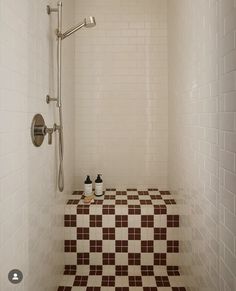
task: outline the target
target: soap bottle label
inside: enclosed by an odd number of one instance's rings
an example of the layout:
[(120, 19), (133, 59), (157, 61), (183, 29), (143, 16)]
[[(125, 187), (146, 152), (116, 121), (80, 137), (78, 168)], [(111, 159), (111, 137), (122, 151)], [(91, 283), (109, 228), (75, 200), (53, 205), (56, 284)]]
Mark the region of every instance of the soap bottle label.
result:
[(89, 196), (92, 195), (92, 184), (85, 184), (84, 187), (84, 194), (85, 196)]
[(95, 194), (96, 196), (100, 196), (103, 195), (103, 183), (96, 183), (95, 186)]

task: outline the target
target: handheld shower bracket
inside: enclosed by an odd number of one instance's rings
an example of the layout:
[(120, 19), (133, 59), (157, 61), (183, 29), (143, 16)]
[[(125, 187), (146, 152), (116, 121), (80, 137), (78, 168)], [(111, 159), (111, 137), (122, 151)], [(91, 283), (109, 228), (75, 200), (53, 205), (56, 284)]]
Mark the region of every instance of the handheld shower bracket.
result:
[(51, 95), (46, 95), (46, 103), (49, 104), (51, 103), (49, 102), (56, 101), (57, 101), (57, 98), (53, 98), (49, 96)]
[(58, 12), (58, 8), (53, 8), (49, 5), (46, 6), (47, 14), (49, 15), (54, 12)]

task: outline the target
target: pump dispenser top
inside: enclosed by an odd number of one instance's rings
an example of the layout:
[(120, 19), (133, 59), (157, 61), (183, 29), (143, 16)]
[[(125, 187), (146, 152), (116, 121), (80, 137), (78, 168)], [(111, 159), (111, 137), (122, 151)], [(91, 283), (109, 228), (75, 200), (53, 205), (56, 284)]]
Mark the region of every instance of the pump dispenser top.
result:
[(84, 183), (87, 184), (92, 184), (92, 182), (89, 175), (88, 174)]
[(96, 179), (95, 182), (96, 183), (102, 183), (103, 181), (101, 178), (102, 174), (98, 174)]

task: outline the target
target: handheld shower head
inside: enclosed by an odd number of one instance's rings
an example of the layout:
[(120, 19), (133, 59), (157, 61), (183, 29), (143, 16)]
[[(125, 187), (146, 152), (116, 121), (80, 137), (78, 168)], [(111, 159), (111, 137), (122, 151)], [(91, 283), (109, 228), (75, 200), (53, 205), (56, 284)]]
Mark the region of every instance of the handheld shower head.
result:
[(95, 26), (96, 26), (96, 22), (95, 17), (91, 16), (89, 17), (88, 17), (84, 19), (85, 27), (87, 28), (91, 28)]
[(78, 25), (75, 26), (68, 30), (64, 33), (60, 35), (58, 35), (62, 38), (60, 39), (64, 39), (72, 34), (78, 30), (84, 27), (88, 28), (92, 28), (92, 27), (96, 26), (96, 24), (95, 17), (91, 16), (86, 18), (85, 18), (83, 22), (78, 24)]

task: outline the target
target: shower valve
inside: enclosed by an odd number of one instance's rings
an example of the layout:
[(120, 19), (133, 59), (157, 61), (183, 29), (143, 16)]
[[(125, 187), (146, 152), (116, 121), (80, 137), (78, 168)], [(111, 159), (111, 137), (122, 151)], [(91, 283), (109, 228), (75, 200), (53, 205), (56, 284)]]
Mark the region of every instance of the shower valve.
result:
[(45, 135), (48, 134), (48, 144), (51, 145), (52, 143), (52, 134), (57, 131), (60, 131), (61, 127), (56, 124), (55, 125), (54, 123), (53, 128), (49, 128), (45, 126), (44, 129)]
[(55, 131), (59, 131), (61, 127), (55, 124), (54, 124), (52, 128), (48, 128), (45, 123), (43, 118), (41, 114), (36, 114), (33, 119), (32, 121), (31, 130), (31, 136), (33, 144), (38, 147), (43, 143), (44, 139), (45, 136), (48, 135), (48, 144), (51, 145), (52, 143), (52, 136)]
[(52, 143), (52, 135), (54, 131), (54, 128), (47, 128), (46, 125), (44, 129), (45, 135), (48, 134), (48, 144), (51, 145)]

